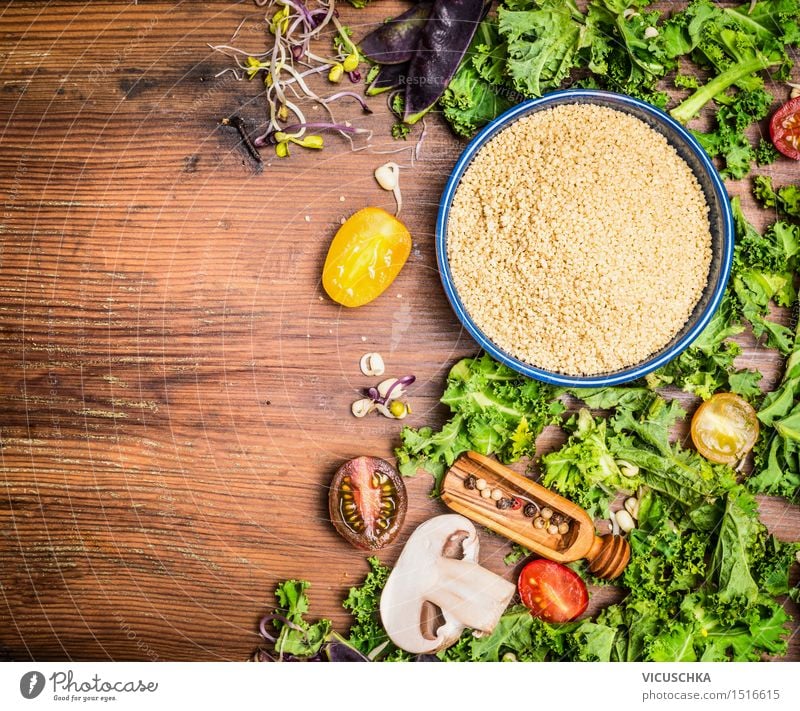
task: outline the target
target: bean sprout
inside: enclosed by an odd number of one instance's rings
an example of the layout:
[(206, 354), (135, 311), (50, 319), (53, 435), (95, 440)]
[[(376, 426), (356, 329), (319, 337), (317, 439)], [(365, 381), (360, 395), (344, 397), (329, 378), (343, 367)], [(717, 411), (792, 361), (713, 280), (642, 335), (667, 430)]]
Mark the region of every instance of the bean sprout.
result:
[[(357, 100), (365, 113), (372, 113), (363, 99), (353, 91), (338, 91), (327, 97), (321, 96), (311, 88), (305, 80), (308, 76), (326, 73), (330, 82), (337, 84), (346, 73), (351, 82), (358, 82), (361, 77), (358, 67), (361, 57), (347, 30), (339, 21), (334, 0), (255, 0), (256, 6), (266, 8), (265, 21), (272, 45), (268, 52), (248, 52), (228, 44), (209, 45), (212, 49), (232, 58), (237, 66), (221, 71), (217, 77), (231, 71), (236, 78), (261, 78), (266, 86), (267, 120), (266, 130), (252, 142), (258, 147), (273, 145), (279, 158), (288, 156), (290, 142), (311, 149), (323, 148), (322, 136), (306, 134), (308, 129), (332, 131), (346, 138), (353, 148), (353, 136), (372, 133), (364, 129), (355, 129), (346, 122), (337, 121), (329, 105), (344, 98)], [(299, 103), (307, 100), (323, 106), (331, 121), (308, 123)], [(311, 43), (318, 40), (334, 31), (333, 56), (327, 57), (311, 50)], [(238, 35), (242, 22), (230, 41)]]

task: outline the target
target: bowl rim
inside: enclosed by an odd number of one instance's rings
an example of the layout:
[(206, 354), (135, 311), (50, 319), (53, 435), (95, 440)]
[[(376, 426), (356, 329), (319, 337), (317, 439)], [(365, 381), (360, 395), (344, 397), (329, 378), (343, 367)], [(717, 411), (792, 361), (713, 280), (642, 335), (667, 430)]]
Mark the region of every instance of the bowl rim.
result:
[[(659, 368), (679, 355), (698, 337), (715, 313), (724, 295), (733, 262), (734, 234), (733, 217), (727, 190), (711, 159), (691, 133), (667, 113), (648, 103), (625, 95), (607, 91), (583, 89), (569, 89), (549, 93), (542, 97), (525, 101), (509, 109), (481, 129), (462, 152), (447, 181), (440, 201), (436, 224), (435, 241), (439, 274), (447, 297), (460, 322), (483, 349), (495, 359), (522, 374), (552, 385), (577, 387), (617, 385), (637, 379)], [(588, 376), (574, 376), (546, 370), (524, 362), (500, 349), (474, 322), (461, 301), (453, 282), (446, 249), (448, 216), (455, 192), (464, 173), (477, 152), (499, 132), (532, 109), (550, 104), (564, 103), (573, 98), (610, 100), (642, 110), (675, 132), (698, 158), (711, 180), (713, 190), (721, 207), (723, 226), (721, 268), (708, 303), (690, 329), (671, 347), (656, 357), (652, 357), (639, 364), (608, 374)]]

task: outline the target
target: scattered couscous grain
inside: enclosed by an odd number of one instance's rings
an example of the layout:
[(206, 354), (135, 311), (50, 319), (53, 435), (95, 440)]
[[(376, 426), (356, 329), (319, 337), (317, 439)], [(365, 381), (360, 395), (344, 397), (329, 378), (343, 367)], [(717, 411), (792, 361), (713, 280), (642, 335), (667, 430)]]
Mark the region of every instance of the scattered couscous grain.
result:
[(711, 259), (711, 237), (706, 199), (692, 171), (665, 138), (636, 117), (614, 109), (587, 104), (569, 104), (533, 113), (503, 130), (479, 151), (460, 180), (448, 217), (447, 250), (455, 288), (474, 323), (502, 350), (525, 362), (550, 371), (573, 375), (598, 375), (635, 365), (666, 346), (687, 321), (706, 286)]

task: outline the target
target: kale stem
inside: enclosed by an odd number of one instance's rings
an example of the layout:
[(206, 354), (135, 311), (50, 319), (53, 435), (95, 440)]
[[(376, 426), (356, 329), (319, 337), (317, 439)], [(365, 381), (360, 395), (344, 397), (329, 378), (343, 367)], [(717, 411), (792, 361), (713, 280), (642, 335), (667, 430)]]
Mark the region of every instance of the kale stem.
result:
[(671, 116), (682, 123), (685, 124), (699, 113), (702, 108), (713, 98), (740, 80), (749, 75), (765, 69), (780, 62), (773, 61), (762, 55), (753, 58), (736, 64), (720, 74), (698, 89), (690, 96), (670, 112)]

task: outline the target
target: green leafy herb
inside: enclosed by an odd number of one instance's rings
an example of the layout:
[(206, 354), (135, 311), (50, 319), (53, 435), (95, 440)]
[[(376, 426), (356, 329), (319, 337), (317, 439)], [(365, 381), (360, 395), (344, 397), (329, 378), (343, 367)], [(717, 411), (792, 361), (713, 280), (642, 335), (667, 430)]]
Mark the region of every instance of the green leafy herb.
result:
[[(675, 422), (685, 414), (676, 401), (669, 402), (652, 393), (646, 398), (637, 392), (635, 397), (630, 397), (630, 389), (620, 388), (623, 394), (615, 408), (610, 423), (611, 433), (606, 433), (604, 420), (585, 430), (593, 435), (591, 451), (575, 451), (574, 435), (560, 451), (541, 458), (545, 468), (543, 483), (594, 508), (597, 503), (605, 511), (609, 500), (620, 490), (634, 490), (642, 483), (667, 496), (689, 509), (730, 488), (736, 482), (733, 473), (728, 467), (711, 464), (693, 450), (686, 450), (670, 442), (670, 431)], [(594, 390), (573, 389), (573, 394), (591, 404), (596, 394)], [(561, 458), (569, 458), (569, 469), (561, 462)], [(604, 469), (607, 473), (603, 480), (597, 478)], [(608, 388), (600, 392), (608, 399)], [(628, 477), (622, 473), (627, 469)]]
[(750, 571), (752, 554), (759, 541), (759, 536), (763, 527), (758, 518), (756, 503), (752, 496), (742, 490), (727, 494), (724, 513), (721, 519), (716, 546), (713, 555), (711, 564), (717, 576), (717, 584), (720, 600), (724, 602), (741, 602), (751, 605), (759, 596), (759, 587)]
[(292, 625), (287, 625), (277, 618), (271, 622), (280, 633), (274, 646), (279, 655), (290, 655), (298, 657), (310, 657), (317, 654), (331, 632), (332, 626), (330, 621), (324, 619), (310, 625), (303, 617), (309, 612), (309, 601), (305, 591), (310, 587), (310, 582), (295, 580), (290, 580), (277, 585), (275, 593), (278, 603), (276, 614), (285, 617)]
[(716, 129), (707, 133), (693, 132), (705, 150), (712, 156), (723, 156), (725, 163), (723, 177), (740, 179), (750, 172), (751, 163), (757, 159), (757, 152), (745, 135), (746, 128), (767, 116), (774, 97), (761, 88), (749, 91), (740, 91), (731, 102), (720, 107), (715, 114)]
[(515, 565), (524, 559), (531, 555), (531, 551), (525, 547), (515, 542), (511, 543), (511, 551), (504, 556), (504, 563), (508, 566)]
[[(795, 40), (793, 31), (786, 37), (787, 27), (774, 21), (761, 23), (783, 0), (765, 0), (755, 15), (717, 6), (709, 0), (693, 0), (686, 10), (673, 16), (664, 26), (664, 44), (667, 55), (673, 58), (689, 54), (697, 64), (711, 68), (714, 74), (711, 79), (670, 112), (673, 117), (684, 123), (696, 116), (705, 104), (714, 99), (725, 100), (724, 92), (734, 85), (746, 93), (763, 88), (763, 80), (759, 73), (769, 68), (792, 66), (785, 48), (786, 44)], [(789, 0), (799, 8), (798, 0)]]
[(543, 474), (541, 483), (546, 487), (551, 488), (583, 507), (593, 517), (609, 515), (609, 504), (618, 489), (634, 490), (642, 482), (638, 476), (626, 477), (610, 448), (607, 435), (607, 422), (605, 418), (593, 418), (588, 410), (582, 409), (576, 418), (566, 425), (574, 431), (565, 446), (558, 451), (542, 456)]
[(359, 586), (350, 588), (349, 594), (343, 602), (343, 607), (353, 615), (353, 622), (349, 631), (348, 642), (363, 654), (367, 656), (379, 649), (385, 654), (397, 649), (390, 642), (387, 635), (380, 622), (379, 607), (381, 591), (385, 585), (391, 571), (389, 567), (385, 566), (375, 557), (370, 557), (368, 561), (370, 569), (363, 583)]
[(631, 561), (623, 574), (623, 582), (630, 590), (631, 599), (648, 601), (656, 604), (659, 609), (674, 609), (684, 595), (693, 590), (704, 580), (706, 572), (705, 555), (708, 542), (708, 532), (700, 530), (682, 531), (673, 520), (685, 520), (682, 512), (668, 503), (670, 499), (647, 492), (640, 500), (638, 526), (631, 533), (629, 539), (632, 550)]
[(582, 47), (584, 34), (583, 17), (573, 0), (536, 0), (523, 9), (517, 9), (501, 6), (498, 11), (499, 32), (505, 44), (508, 56), (506, 70), (514, 90), (526, 96), (540, 96), (547, 91), (558, 88), (576, 64), (578, 51)]
[(469, 137), (479, 128), (510, 107), (512, 103), (507, 96), (510, 92), (502, 86), (503, 74), (502, 58), (498, 61), (496, 54), (500, 47), (496, 21), (485, 20), (479, 27), (467, 52), (466, 58), (461, 64), (440, 100), (440, 105), (446, 118), (455, 132), (460, 135)]
[(787, 647), (787, 631), (786, 627), (789, 617), (779, 604), (768, 598), (760, 598), (742, 612), (734, 613), (711, 594), (699, 592), (685, 597), (676, 617), (665, 620), (660, 632), (649, 644), (650, 658), (654, 661), (757, 661), (765, 654), (785, 654)]
[[(644, 10), (649, 2), (638, 0), (634, 2), (615, 0), (593, 0), (588, 4), (586, 20), (588, 52), (588, 67), (603, 88), (641, 98), (661, 108), (665, 108), (668, 98), (667, 93), (656, 91), (656, 84), (676, 63), (664, 50), (657, 27), (660, 19), (660, 12)], [(637, 9), (635, 13), (625, 13), (630, 8)]]
[(406, 140), (411, 130), (411, 126), (402, 122), (395, 122), (391, 128), (391, 133), (392, 137), (396, 140)]
[(771, 303), (786, 307), (791, 306), (797, 299), (793, 276), (800, 251), (800, 226), (777, 222), (760, 235), (745, 218), (738, 198), (733, 198), (732, 204), (738, 242), (735, 254), (732, 287), (740, 312), (750, 324), (756, 339), (766, 335), (766, 345), (787, 354), (791, 351), (793, 335), (790, 329), (767, 318)]
[(787, 361), (782, 381), (778, 388), (765, 397), (758, 415), (762, 428), (756, 447), (754, 470), (747, 483), (750, 489), (756, 492), (783, 496), (792, 500), (800, 497), (800, 340), (796, 331), (792, 353)]
[(396, 450), (399, 469), (404, 476), (414, 476), (420, 468), (429, 471), (435, 478), (434, 494), (438, 493), (443, 475), (459, 455), (468, 450), (495, 455), (506, 464), (535, 455), (535, 440), (546, 425), (556, 423), (564, 407), (556, 398), (557, 390), (523, 376), (485, 355), (478, 358), (461, 360), (451, 369), (441, 402), (450, 408), (453, 416), (438, 432), (426, 426), (417, 430), (406, 427), (401, 434), (401, 447)]
[(758, 166), (766, 166), (771, 164), (777, 160), (780, 156), (780, 154), (771, 142), (761, 137), (755, 151), (755, 159)]
[(753, 183), (753, 195), (764, 208), (775, 208), (780, 212), (790, 217), (800, 218), (800, 185), (786, 185), (774, 190), (771, 177), (767, 176), (755, 176)]

